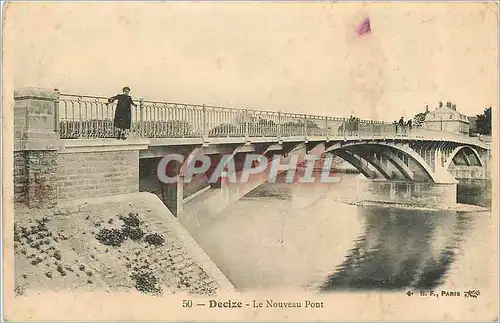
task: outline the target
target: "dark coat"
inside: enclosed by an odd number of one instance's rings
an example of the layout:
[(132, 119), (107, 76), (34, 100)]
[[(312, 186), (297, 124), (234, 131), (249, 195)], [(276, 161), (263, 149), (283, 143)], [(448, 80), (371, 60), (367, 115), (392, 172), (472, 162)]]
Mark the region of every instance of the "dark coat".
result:
[(114, 124), (115, 127), (123, 130), (130, 129), (131, 125), (131, 105), (137, 106), (136, 105), (130, 95), (124, 94), (119, 94), (108, 99), (108, 102), (111, 103), (118, 99), (118, 101), (115, 113)]

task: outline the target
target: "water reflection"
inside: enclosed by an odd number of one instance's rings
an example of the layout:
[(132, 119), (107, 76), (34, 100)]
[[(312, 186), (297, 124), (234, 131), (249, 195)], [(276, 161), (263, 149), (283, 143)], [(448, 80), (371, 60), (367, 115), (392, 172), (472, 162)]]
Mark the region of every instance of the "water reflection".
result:
[[(423, 289), (436, 287), (444, 282), (473, 280), (475, 284), (488, 285), (490, 269), (485, 266), (475, 266), (473, 271), (460, 271), (460, 268), (472, 268), (476, 263), (487, 262), (491, 257), (484, 251), (491, 249), (491, 239), (487, 232), (491, 232), (490, 212), (460, 213), (452, 211), (429, 211), (376, 207), (361, 207), (340, 203), (338, 198), (357, 196), (357, 175), (344, 175), (339, 184), (311, 186), (294, 184), (270, 183), (261, 186), (233, 205), (227, 212), (207, 221), (200, 227), (194, 226), (190, 232), (211, 258), (239, 290), (282, 287), (292, 287), (313, 288), (325, 292), (345, 289), (354, 290), (376, 289), (381, 290), (395, 290), (407, 288)], [(490, 206), (491, 182), (471, 181), (459, 184), (457, 201), (484, 206)]]
[[(365, 233), (356, 240), (354, 248), (349, 251), (345, 260), (320, 288), (322, 292), (343, 289), (401, 289), (411, 287), (419, 289), (431, 288), (440, 284), (454, 260), (456, 252), (469, 223), (469, 215), (464, 213), (458, 214), (454, 212), (420, 212), (383, 208), (365, 208), (360, 210), (366, 218)], [(446, 231), (451, 231), (452, 235), (446, 236)]]
[(475, 180), (471, 179), (469, 180), (460, 180), (457, 186), (457, 202), (459, 203), (475, 205), (485, 207), (491, 207), (492, 187), (492, 180)]

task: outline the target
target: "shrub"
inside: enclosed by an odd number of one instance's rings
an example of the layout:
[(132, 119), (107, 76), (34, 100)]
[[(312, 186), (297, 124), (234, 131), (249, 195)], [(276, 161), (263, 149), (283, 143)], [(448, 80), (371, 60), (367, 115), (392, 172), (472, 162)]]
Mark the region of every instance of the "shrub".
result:
[(149, 235), (145, 236), (144, 241), (150, 245), (160, 246), (161, 245), (165, 242), (164, 237), (156, 233), (152, 233), (154, 234), (147, 234)]
[(103, 229), (97, 234), (96, 239), (99, 240), (102, 244), (106, 245), (118, 247), (119, 246), (125, 241), (127, 237), (125, 236), (121, 230), (113, 229)]

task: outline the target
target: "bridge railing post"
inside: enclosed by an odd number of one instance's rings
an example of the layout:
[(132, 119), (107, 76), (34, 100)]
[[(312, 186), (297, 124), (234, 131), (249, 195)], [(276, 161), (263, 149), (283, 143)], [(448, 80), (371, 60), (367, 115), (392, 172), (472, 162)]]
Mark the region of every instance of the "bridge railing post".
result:
[(85, 135), (84, 130), (84, 125), (82, 107), (82, 98), (80, 97), (77, 98), (78, 107), (79, 125), (79, 136), (80, 138), (84, 136)]
[(245, 109), (244, 117), (245, 123), (245, 127), (244, 131), (246, 132), (244, 134), (245, 136), (247, 142), (249, 138), (249, 116), (248, 109)]
[(329, 140), (329, 136), (328, 121), (328, 117), (325, 117), (325, 131), (324, 129), (325, 133), (324, 134), (326, 138), (326, 140)]
[(145, 99), (141, 98), (139, 100), (139, 135), (140, 137), (144, 137), (145, 136), (144, 123), (144, 100)]
[(60, 123), (59, 119), (59, 106), (60, 92), (58, 89), (54, 89), (55, 94), (54, 103), (54, 130), (59, 136), (59, 127)]
[(202, 108), (202, 137), (204, 142), (208, 142), (208, 125), (207, 110), (205, 105), (203, 105)]
[(303, 132), (305, 137), (309, 136), (308, 135), (308, 130), (307, 132), (308, 128), (307, 130), (308, 126), (307, 121), (308, 121), (307, 114), (305, 114), (304, 117), (304, 130)]
[(280, 110), (278, 113), (278, 136), (280, 140), (282, 139), (283, 135), (282, 127), (283, 129), (282, 114)]

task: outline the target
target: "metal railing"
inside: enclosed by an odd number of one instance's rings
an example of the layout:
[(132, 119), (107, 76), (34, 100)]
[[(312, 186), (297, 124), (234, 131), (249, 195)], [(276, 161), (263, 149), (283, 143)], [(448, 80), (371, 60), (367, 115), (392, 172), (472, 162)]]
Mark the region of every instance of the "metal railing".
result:
[[(131, 106), (131, 135), (140, 138), (198, 138), (202, 139), (232, 137), (273, 137), (280, 138), (296, 136), (313, 137), (319, 136), (328, 138), (349, 137), (367, 138), (372, 137), (404, 137), (418, 133), (421, 129), (411, 129), (384, 122), (303, 114), (230, 108), (202, 105), (149, 101), (141, 99), (135, 101), (137, 107)], [(55, 123), (54, 127), (62, 139), (80, 139), (113, 138), (117, 137), (117, 131), (113, 125), (116, 103), (108, 104), (108, 97), (65, 94), (58, 93), (55, 112)]]

